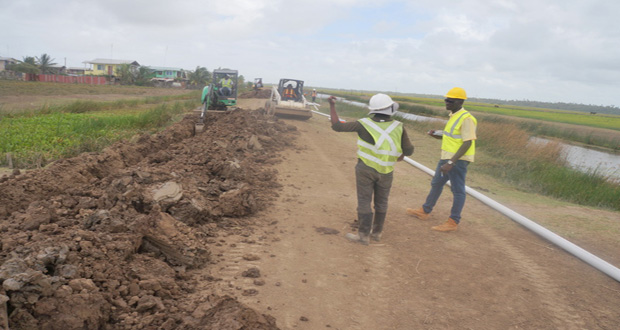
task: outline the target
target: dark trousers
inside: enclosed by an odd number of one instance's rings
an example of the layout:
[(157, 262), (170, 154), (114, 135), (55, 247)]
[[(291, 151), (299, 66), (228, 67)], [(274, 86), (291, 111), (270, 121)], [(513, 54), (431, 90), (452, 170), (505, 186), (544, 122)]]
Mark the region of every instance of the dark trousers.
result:
[(365, 234), (369, 233), (372, 225), (373, 213), (372, 203), (374, 200), (374, 210), (377, 214), (382, 214), (384, 218), (388, 208), (388, 199), (393, 180), (393, 172), (387, 174), (383, 174), (368, 166), (359, 160), (356, 166), (356, 180), (358, 205), (357, 210), (360, 223), (359, 232)]

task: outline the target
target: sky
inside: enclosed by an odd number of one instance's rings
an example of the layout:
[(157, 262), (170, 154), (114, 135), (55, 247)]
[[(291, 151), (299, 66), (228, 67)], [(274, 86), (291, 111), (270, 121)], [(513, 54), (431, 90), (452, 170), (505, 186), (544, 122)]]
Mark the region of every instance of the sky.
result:
[(21, 59), (26, 56), (50, 55), (58, 64), (70, 67), (85, 67), (83, 62), (99, 58), (134, 60), (142, 65), (172, 67), (194, 70), (199, 65), (211, 71), (218, 68), (235, 69), (249, 81), (260, 76), (265, 83), (277, 83), (281, 77), (304, 80), (307, 86), (343, 89), (441, 95), (456, 86), (464, 88), (469, 97), (578, 103), (620, 107), (620, 1), (604, 0), (428, 0), (403, 1), (371, 0), (82, 0), (0, 0), (0, 56)]

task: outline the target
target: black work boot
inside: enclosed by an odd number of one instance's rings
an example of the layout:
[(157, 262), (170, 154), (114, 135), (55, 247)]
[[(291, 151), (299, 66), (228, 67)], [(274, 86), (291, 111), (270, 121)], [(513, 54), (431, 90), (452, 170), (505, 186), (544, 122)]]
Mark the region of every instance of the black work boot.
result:
[(382, 231), (386, 216), (386, 213), (378, 213), (378, 211), (375, 215), (374, 220), (372, 227), (372, 233), (370, 236), (371, 239), (378, 242), (381, 240)]
[(358, 214), (359, 225), (358, 230), (358, 234), (348, 233), (345, 236), (348, 240), (366, 245), (370, 244), (369, 243), (369, 236), (373, 218), (372, 212), (367, 214)]

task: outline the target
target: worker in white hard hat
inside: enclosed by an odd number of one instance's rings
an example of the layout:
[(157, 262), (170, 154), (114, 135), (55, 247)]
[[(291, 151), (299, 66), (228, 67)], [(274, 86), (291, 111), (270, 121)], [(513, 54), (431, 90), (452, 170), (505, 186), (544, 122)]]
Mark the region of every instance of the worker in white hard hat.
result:
[(407, 213), (423, 220), (427, 220), (442, 192), (444, 186), (449, 179), (451, 183), (451, 189), (453, 196), (453, 201), (450, 216), (445, 223), (431, 228), (433, 230), (444, 232), (456, 231), (461, 220), (461, 213), (465, 203), (466, 195), (465, 181), (468, 165), (474, 161), (477, 119), (462, 107), (467, 98), (465, 90), (459, 87), (454, 87), (445, 96), (445, 107), (450, 113), (450, 118), (446, 124), (443, 131), (437, 130), (430, 130), (427, 134), (442, 141), (441, 156), (431, 183), (431, 189), (424, 204), (419, 209), (406, 209)]
[[(335, 108), (336, 97), (332, 96), (328, 98), (330, 110), (332, 129), (339, 132), (354, 132), (358, 134), (357, 150), (358, 161), (355, 167), (358, 205), (357, 210), (359, 225), (357, 234), (348, 233), (344, 236), (351, 241), (368, 245), (371, 239), (375, 241), (380, 241), (388, 207), (388, 199), (392, 184), (394, 166), (396, 162), (413, 153), (414, 148), (402, 123), (392, 119), (392, 115), (398, 110), (398, 103), (394, 102), (388, 95), (379, 93), (373, 96), (369, 102), (369, 116), (356, 121), (348, 123), (340, 121)], [(374, 200), (374, 217), (372, 204)]]

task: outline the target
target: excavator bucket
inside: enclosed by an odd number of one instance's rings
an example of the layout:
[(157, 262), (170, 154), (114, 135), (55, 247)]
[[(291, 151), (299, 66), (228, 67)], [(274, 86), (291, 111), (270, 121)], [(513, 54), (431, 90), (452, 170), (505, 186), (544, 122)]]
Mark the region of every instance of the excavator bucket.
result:
[(204, 131), (204, 123), (198, 122), (194, 124), (194, 134), (198, 134)]
[(274, 112), (276, 116), (284, 117), (295, 118), (306, 120), (312, 117), (312, 111), (308, 108), (304, 107), (300, 107), (298, 104), (290, 103), (287, 101), (283, 101), (278, 104), (275, 108)]

